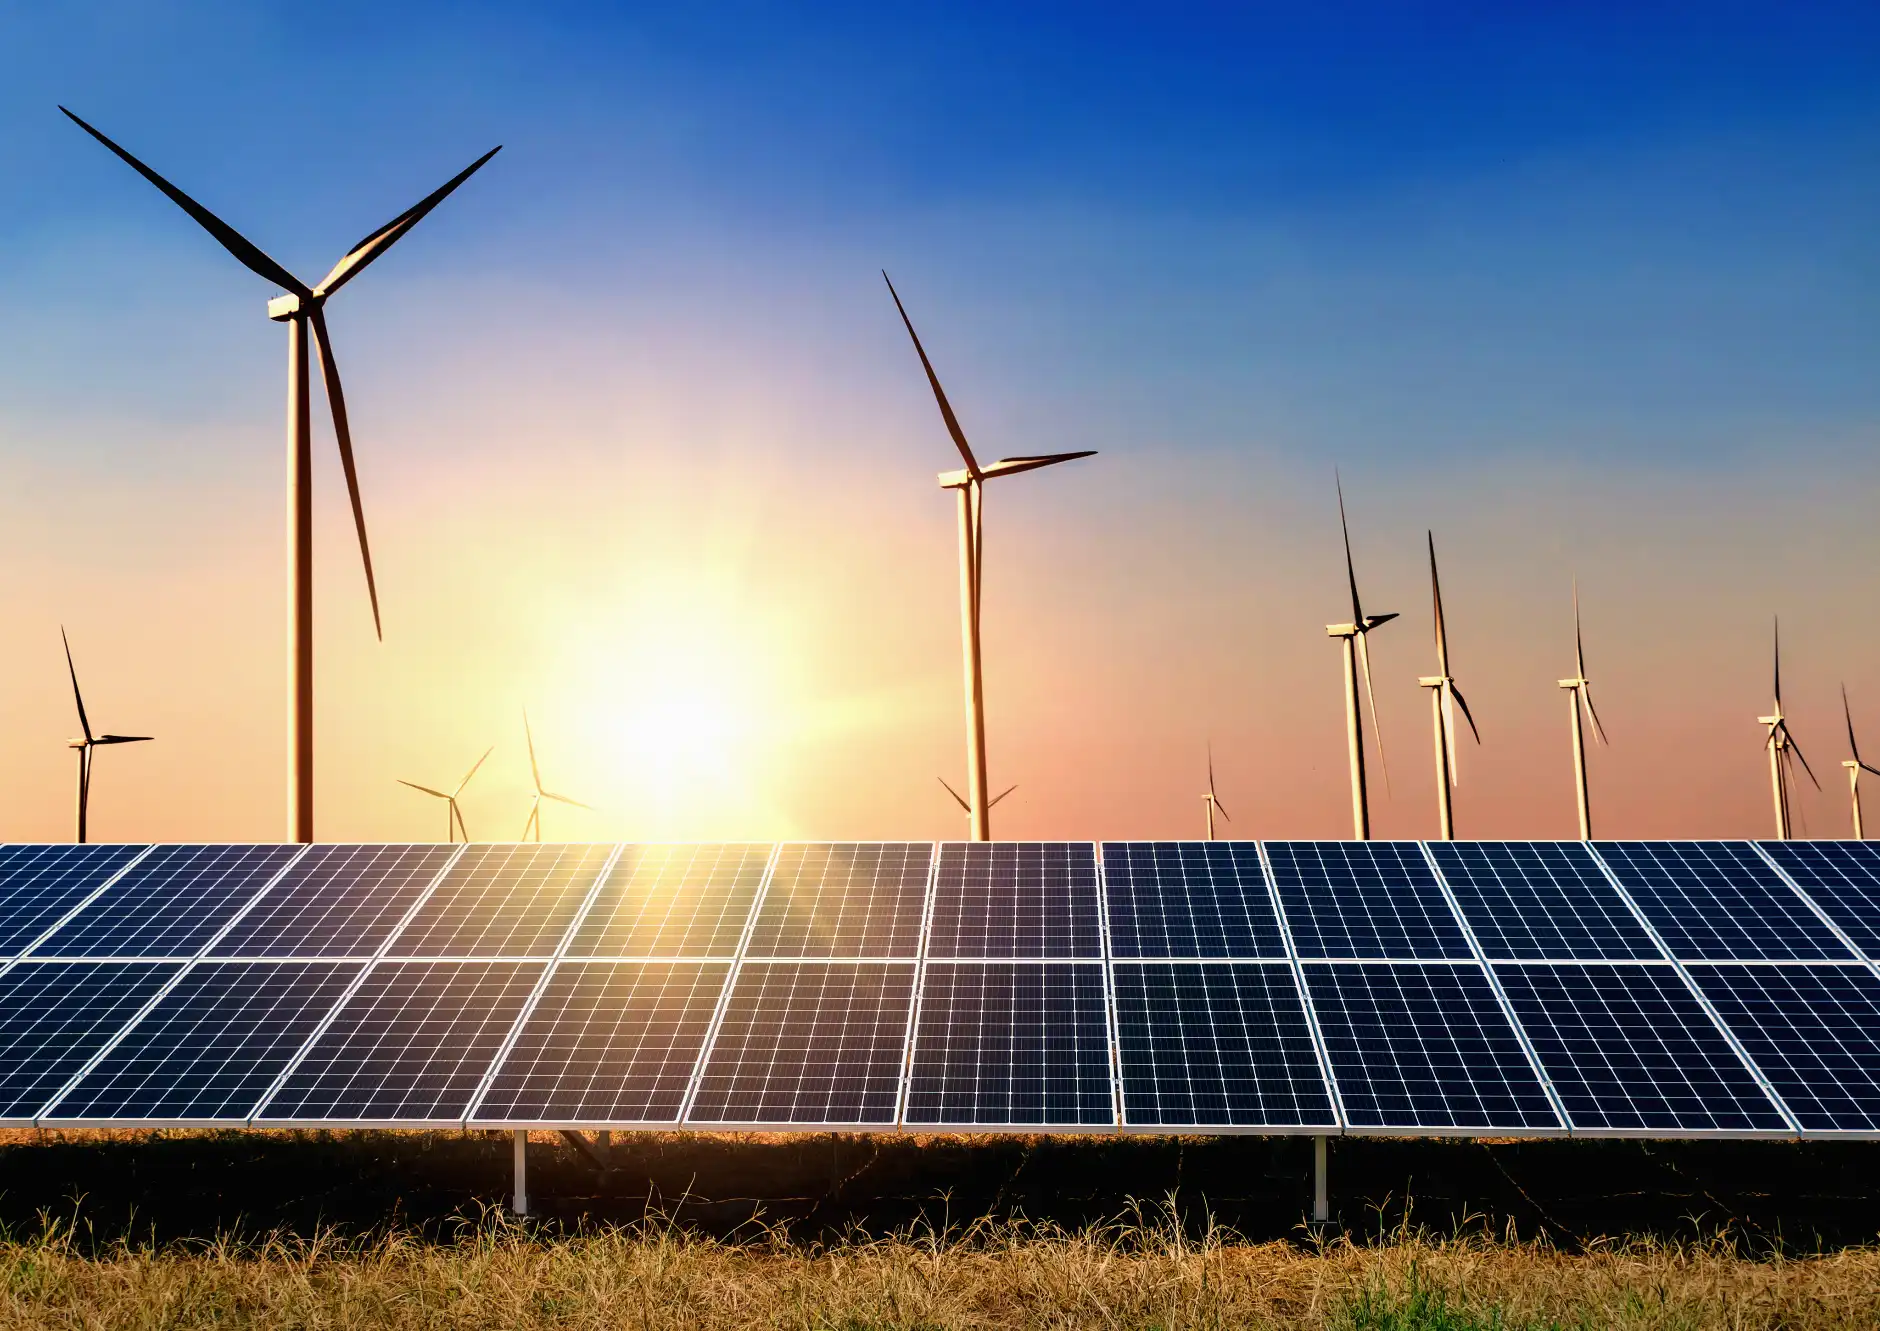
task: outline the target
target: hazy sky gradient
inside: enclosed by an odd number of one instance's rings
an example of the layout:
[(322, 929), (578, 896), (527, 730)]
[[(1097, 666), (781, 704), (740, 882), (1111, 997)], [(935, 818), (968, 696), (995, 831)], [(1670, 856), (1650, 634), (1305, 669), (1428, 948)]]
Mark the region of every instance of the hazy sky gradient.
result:
[(1426, 527), (1443, 557), (1454, 666), (1485, 736), (1462, 756), (1462, 835), (1572, 835), (1565, 701), (1553, 680), (1572, 671), (1569, 579), (1580, 576), (1595, 694), (1615, 744), (1593, 754), (1595, 814), (1610, 835), (1766, 835), (1769, 619), (1783, 615), (1786, 704), (1826, 794), (1802, 800), (1810, 834), (1846, 832), (1840, 681), (1880, 756), (1880, 633), (1873, 621), (1880, 469), (1880, 17), (1868, 6), (1411, 7), (966, 10), (550, 7), (160, 8), (103, 4), (78, 17), (0, 8), (0, 614), (0, 838), (69, 836), (73, 718), (57, 631), (69, 627), (96, 725), (160, 738), (99, 756), (92, 814), (101, 838), (279, 838), (285, 825), (284, 333), (263, 316), (269, 288), (59, 114), (69, 104), (306, 277), (495, 142), (506, 151), (331, 305), (385, 608), (386, 642), (375, 643), (331, 440), (316, 399), (320, 838), (434, 837), (444, 816), (394, 778), (446, 784), (496, 744), (464, 804), (475, 836), (514, 837), (526, 813), (521, 707), (531, 708), (547, 781), (598, 808), (548, 813), (551, 837), (951, 837), (964, 823), (933, 779), (963, 771), (955, 518), (933, 475), (956, 462), (877, 271), (892, 271), (981, 456), (1091, 446), (1099, 458), (989, 489), (986, 622), (992, 781), (1021, 783), (994, 823), (1001, 836), (1196, 836), (1208, 739), (1236, 834), (1333, 837), (1349, 831), (1338, 650), (1322, 626), (1345, 615), (1331, 469), (1343, 468), (1366, 607), (1404, 613), (1372, 639), (1392, 788), (1373, 804), (1381, 835), (1432, 833)]

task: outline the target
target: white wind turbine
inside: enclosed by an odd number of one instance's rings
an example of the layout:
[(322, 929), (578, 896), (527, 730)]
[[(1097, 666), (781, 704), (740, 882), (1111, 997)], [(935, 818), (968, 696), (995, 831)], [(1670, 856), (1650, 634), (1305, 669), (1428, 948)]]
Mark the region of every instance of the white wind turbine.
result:
[(1434, 615), (1434, 634), (1439, 668), (1437, 676), (1419, 677), (1419, 685), (1431, 689), (1440, 839), (1454, 840), (1454, 825), (1451, 792), (1460, 777), (1456, 757), (1456, 733), (1455, 710), (1459, 707), (1478, 745), (1481, 737), (1465, 700), (1450, 674), (1446, 642), (1446, 631), (1433, 538), (1432, 531), (1428, 534)]
[(1557, 680), (1559, 688), (1571, 690), (1569, 700), (1570, 724), (1580, 835), (1581, 840), (1591, 840), (1590, 812), (1584, 738), (1581, 712), (1591, 722), (1595, 736), (1602, 745), (1608, 743), (1590, 696), (1590, 682), (1586, 676), (1576, 580), (1573, 591), (1576, 661), (1576, 677)]
[(542, 784), (532, 738), (532, 733), (525, 708), (523, 713), (533, 787), (533, 795), (530, 811), (520, 839), (541, 842), (541, 824), (540, 813), (543, 800), (551, 800), (586, 810), (592, 811), (592, 807), (572, 798), (546, 790)]
[(1342, 493), (1342, 482), (1335, 474), (1351, 601), (1352, 619), (1347, 623), (1326, 625), (1328, 635), (1342, 640), (1354, 828), (1354, 839), (1369, 840), (1370, 831), (1362, 733), (1360, 679), (1362, 674), (1363, 694), (1369, 701), (1378, 758), (1388, 783), (1388, 772), (1375, 705), (1366, 638), (1370, 631), (1398, 617), (1395, 612), (1369, 616), (1363, 613), (1355, 576)]
[(154, 737), (108, 734), (93, 736), (77, 678), (68, 639), (62, 627), (61, 634), (83, 737), (72, 739), (68, 746), (77, 752), (76, 822), (76, 841), (82, 844), (88, 840), (88, 806), (93, 752), (97, 747), (149, 741)]
[[(972, 807), (968, 801), (943, 778), (937, 778), (945, 789), (967, 816), (970, 839), (973, 824)], [(1017, 788), (1015, 783), (988, 802), (987, 809), (994, 807)]]
[(446, 792), (400, 778), (400, 784), (445, 801), (447, 806), (447, 842), (455, 842), (460, 831), (465, 844), (470, 842), (459, 804), (458, 798), (474, 776), (493, 751), (493, 745), (477, 760), (452, 791)]
[(1758, 721), (1769, 729), (1765, 746), (1768, 752), (1778, 839), (1789, 839), (1791, 832), (1791, 806), (1790, 789), (1793, 763), (1798, 761), (1818, 790), (1819, 784), (1800, 749), (1793, 739), (1783, 712), (1780, 691), (1779, 619), (1775, 627), (1774, 671), (1774, 706), (1772, 715), (1759, 717)]
[(1853, 837), (1857, 840), (1864, 839), (1861, 802), (1858, 782), (1862, 770), (1880, 776), (1880, 770), (1864, 762), (1859, 755), (1846, 690), (1843, 683), (1842, 690), (1851, 758), (1842, 762), (1849, 773)]
[(1208, 749), (1207, 760), (1208, 789), (1202, 798), (1206, 809), (1207, 840), (1212, 841), (1216, 839), (1215, 816), (1217, 812), (1225, 821), (1231, 821), (1231, 817), (1217, 798), (1210, 745)]

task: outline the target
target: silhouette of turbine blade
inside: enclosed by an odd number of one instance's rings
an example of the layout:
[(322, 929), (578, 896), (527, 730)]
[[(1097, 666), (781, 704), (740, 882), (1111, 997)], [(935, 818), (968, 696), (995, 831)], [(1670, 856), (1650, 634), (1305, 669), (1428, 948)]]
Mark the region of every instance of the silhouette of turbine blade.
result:
[(544, 790), (541, 794), (542, 798), (549, 799), (586, 810), (592, 811), (593, 806), (563, 795)]
[(1851, 718), (1851, 709), (1844, 681), (1841, 686), (1850, 752), (1856, 763), (1864, 766), (1861, 762)]
[(959, 806), (961, 810), (969, 814), (971, 813), (971, 808), (967, 801), (942, 777), (937, 777), (938, 781)]
[(490, 150), (425, 198), (358, 242), (320, 282), (314, 294), (323, 298), (338, 290), (406, 234), (426, 215), (500, 151), (502, 144)]
[(979, 474), (982, 479), (1017, 474), (1095, 455), (1097, 450), (1081, 450), (1065, 453), (1004, 458), (985, 467)]
[(1459, 687), (1452, 683), (1448, 685), (1446, 690), (1460, 709), (1463, 716), (1468, 722), (1476, 742), (1480, 744), (1479, 730), (1474, 721), (1466, 700), (1460, 691)]
[(417, 783), (402, 779), (398, 779), (398, 783), (427, 794), (442, 799), (449, 800), (453, 797), (444, 792)]
[(1449, 676), (1445, 628), (1437, 563), (1433, 542), (1433, 532), (1427, 532), (1432, 587), (1435, 643), (1438, 655), (1439, 675)]
[(1603, 744), (1609, 743), (1598, 717), (1590, 695), (1590, 683), (1586, 683), (1582, 674), (1582, 683), (1578, 691), (1599, 742)]
[(339, 453), (359, 543), (377, 637), (382, 641), (382, 623), (348, 420), (340, 377), (334, 357), (322, 308), (316, 305), (312, 311), (311, 318), (327, 395), (332, 414)]
[(1017, 789), (1017, 784), (1015, 783), (1009, 787), (991, 800), (988, 804), (988, 809), (994, 807), (1008, 795)]
[(131, 736), (111, 734), (105, 734), (97, 737), (93, 742), (100, 745), (117, 744), (152, 741), (155, 737), (149, 736)]
[(1342, 496), (1342, 478), (1335, 468), (1335, 485), (1337, 489), (1342, 534), (1347, 565), (1348, 580), (1352, 609), (1352, 624), (1362, 627), (1364, 622), (1356, 579), (1344, 502)]
[(923, 366), (947, 429), (965, 463), (967, 472), (976, 478), (981, 474), (978, 464), (920, 340), (894, 287), (884, 269), (883, 276)]
[(69, 644), (69, 640), (62, 626), (61, 635), (68, 662), (68, 667), (81, 726), (87, 744), (93, 742), (88, 720), (75, 670)]
[(1379, 764), (1386, 780), (1387, 794), (1392, 793), (1387, 763), (1376, 706), (1368, 653), (1368, 648), (1365, 631), (1361, 630), (1356, 634), (1356, 645), (1358, 658), (1369, 705), (1374, 737), (1378, 752)]
[(459, 783), (452, 797), (462, 793), (464, 789), (493, 751), (493, 746), (490, 746), (465, 775)]
[(1784, 737), (1787, 743), (1787, 748), (1800, 763), (1814, 785), (1819, 790), (1821, 785), (1815, 776), (1798, 744), (1794, 740), (1785, 723), (1782, 728)]

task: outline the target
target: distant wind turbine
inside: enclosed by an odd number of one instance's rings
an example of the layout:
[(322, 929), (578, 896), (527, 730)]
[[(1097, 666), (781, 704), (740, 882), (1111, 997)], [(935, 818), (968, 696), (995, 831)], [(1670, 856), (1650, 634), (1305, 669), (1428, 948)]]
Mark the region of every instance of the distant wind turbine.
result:
[(1792, 763), (1798, 761), (1818, 790), (1819, 784), (1800, 749), (1793, 739), (1783, 713), (1780, 692), (1779, 619), (1775, 627), (1774, 671), (1774, 714), (1758, 718), (1758, 722), (1769, 728), (1765, 746), (1768, 752), (1778, 839), (1789, 839), (1791, 832), (1791, 803)]
[(1559, 687), (1571, 691), (1569, 701), (1570, 722), (1580, 835), (1582, 840), (1591, 840), (1590, 809), (1581, 712), (1592, 723), (1594, 734), (1601, 744), (1608, 743), (1590, 697), (1590, 682), (1586, 676), (1576, 579), (1573, 591), (1576, 656), (1576, 677), (1558, 680)]
[(1419, 685), (1431, 689), (1440, 839), (1454, 840), (1454, 824), (1451, 792), (1459, 777), (1456, 755), (1456, 732), (1455, 711), (1458, 706), (1479, 746), (1480, 736), (1465, 699), (1449, 673), (1445, 624), (1433, 538), (1431, 531), (1428, 535), (1434, 618), (1434, 636), (1439, 668), (1437, 676), (1419, 677)]
[(1880, 770), (1864, 762), (1858, 752), (1845, 685), (1843, 683), (1842, 690), (1850, 750), (1852, 757), (1842, 763), (1849, 773), (1853, 836), (1857, 840), (1864, 839), (1861, 802), (1858, 782), (1862, 770), (1880, 776)]
[(1217, 811), (1224, 820), (1231, 821), (1231, 817), (1217, 798), (1210, 746), (1208, 750), (1207, 761), (1208, 787), (1206, 794), (1202, 797), (1206, 808), (1207, 840), (1212, 841), (1216, 839), (1215, 818)]
[(1398, 617), (1395, 612), (1370, 616), (1363, 614), (1355, 576), (1342, 493), (1342, 480), (1335, 474), (1351, 601), (1352, 620), (1347, 623), (1326, 625), (1327, 635), (1342, 639), (1354, 827), (1354, 838), (1368, 841), (1370, 834), (1361, 716), (1360, 674), (1364, 697), (1368, 697), (1380, 766), (1384, 768), (1387, 784), (1388, 773), (1376, 710), (1366, 643), (1368, 632)]
[[(972, 807), (964, 797), (942, 778), (937, 778), (953, 799), (967, 815), (970, 836), (972, 824)], [(1018, 787), (1014, 784), (988, 802), (988, 809), (994, 807)]]
[(383, 639), (379, 608), (342, 387), (322, 309), (325, 301), (405, 235), (436, 206), (501, 149), (493, 149), (428, 196), (355, 244), (316, 286), (309, 287), (223, 221), (68, 109), (62, 112), (171, 199), (244, 266), (288, 293), (268, 301), (268, 318), (288, 324), (288, 479), (292, 584), (290, 626), (293, 696), (290, 703), (289, 825), (297, 843), (313, 840), (313, 642), (311, 436), (308, 325), (316, 343), (362, 557), (376, 633)]
[(493, 750), (493, 745), (477, 760), (452, 791), (448, 793), (400, 778), (398, 783), (447, 802), (447, 842), (454, 842), (460, 832), (465, 843), (470, 841), (457, 799)]
[(591, 811), (592, 807), (572, 798), (546, 790), (542, 784), (532, 738), (532, 732), (525, 708), (523, 715), (534, 791), (529, 815), (522, 833), (521, 840), (541, 841), (541, 823), (540, 814), (542, 801), (546, 799)]
[(883, 275), (925, 371), (945, 425), (964, 462), (965, 469), (939, 474), (940, 486), (958, 493), (967, 742), (967, 804), (972, 840), (990, 840), (987, 769), (981, 653), (981, 599), (983, 483), (993, 478), (1034, 470), (1094, 455), (1094, 450), (1004, 458), (982, 467), (975, 457), (900, 299), (884, 270)]
[(88, 804), (93, 750), (100, 746), (150, 741), (154, 737), (108, 734), (93, 736), (77, 678), (68, 639), (62, 627), (61, 634), (83, 737), (69, 741), (69, 747), (77, 752), (76, 821), (76, 842), (83, 844), (88, 840)]

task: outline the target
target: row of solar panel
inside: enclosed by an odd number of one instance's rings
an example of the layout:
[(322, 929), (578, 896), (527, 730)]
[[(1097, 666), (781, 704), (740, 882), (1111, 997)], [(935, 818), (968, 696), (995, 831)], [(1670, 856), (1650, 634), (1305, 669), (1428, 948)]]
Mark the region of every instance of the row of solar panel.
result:
[[(469, 847), (169, 848), (0, 848), (1, 927), (81, 868), (100, 927), (84, 928), (93, 956), (133, 957), (152, 931), (194, 962), (41, 960), (87, 954), (47, 947), (88, 914), (74, 907), (36, 930), (0, 977), (0, 1116), (9, 1121), (778, 1126), (985, 1126), (1293, 1131), (1761, 1133), (1880, 1132), (1880, 981), (1825, 905), (1816, 910), (1748, 843), (1626, 843), (1601, 858), (1656, 871), (1658, 919), (1578, 844), (1268, 843), (1229, 843), (1124, 844), (1092, 846), (1004, 844), (780, 847)], [(1861, 846), (1814, 844), (1811, 888), (1871, 930), (1880, 862)], [(1787, 930), (1783, 965), (1678, 965), (1653, 941), (1701, 937), (1761, 944)], [(1841, 948), (1838, 963), (1796, 964), (1810, 922)], [(957, 960), (976, 946), (981, 955), (1088, 956), (1090, 963)], [(1579, 964), (1498, 964), (1524, 947), (1578, 958)], [(171, 894), (122, 892), (151, 861)], [(490, 960), (508, 950), (560, 960)], [(847, 953), (870, 961), (783, 960)]]

